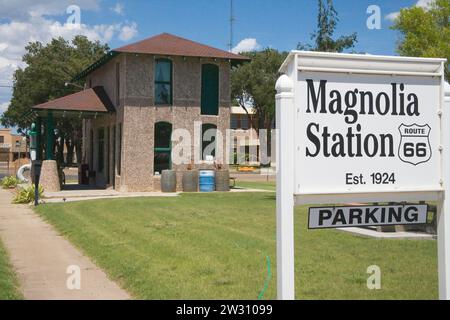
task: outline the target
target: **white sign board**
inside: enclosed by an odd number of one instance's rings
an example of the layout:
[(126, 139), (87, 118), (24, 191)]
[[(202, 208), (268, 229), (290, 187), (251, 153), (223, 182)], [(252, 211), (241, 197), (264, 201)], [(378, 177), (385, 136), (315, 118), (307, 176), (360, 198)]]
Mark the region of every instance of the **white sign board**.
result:
[[(295, 204), (335, 204), (385, 202), (437, 201), (439, 288), (440, 299), (450, 299), (450, 218), (444, 213), (450, 210), (450, 195), (444, 195), (450, 183), (450, 152), (446, 147), (450, 148), (450, 100), (444, 99), (444, 81), (445, 59), (430, 59), (292, 51), (280, 69), (283, 74), (277, 81), (276, 110), (277, 130), (277, 282), (279, 299), (294, 299), (294, 219), (293, 210)], [(375, 213), (368, 207), (345, 207), (340, 209), (312, 208), (310, 214), (310, 228), (358, 225), (376, 225), (426, 222), (426, 206), (405, 206), (378, 207)]]
[(440, 118), (439, 118), (441, 79), (429, 77), (424, 78), (384, 75), (352, 75), (336, 73), (312, 72), (299, 72), (294, 90), (297, 113), (295, 128), (297, 150), (296, 155), (296, 194), (303, 194), (361, 192), (412, 190), (441, 190), (440, 178)]
[(399, 225), (410, 225), (423, 224), (427, 222), (428, 205), (411, 205), (367, 206), (333, 207), (309, 208), (309, 214), (308, 229), (314, 229), (337, 228), (351, 227), (374, 226)]

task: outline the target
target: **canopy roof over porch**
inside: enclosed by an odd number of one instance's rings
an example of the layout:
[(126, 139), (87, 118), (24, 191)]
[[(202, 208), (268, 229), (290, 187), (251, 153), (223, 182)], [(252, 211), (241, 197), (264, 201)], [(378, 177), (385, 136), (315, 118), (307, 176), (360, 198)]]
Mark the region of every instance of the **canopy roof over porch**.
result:
[(55, 142), (54, 121), (54, 117), (67, 117), (94, 118), (99, 114), (115, 113), (115, 108), (103, 87), (98, 86), (93, 88), (88, 89), (72, 94), (46, 102), (32, 107), (23, 117), (27, 118), (34, 121), (37, 133), (36, 138), (37, 160), (42, 160), (42, 155), (43, 137), (41, 137), (42, 132), (42, 124), (44, 124), (46, 137), (45, 160), (53, 160), (54, 157), (53, 152)]
[(98, 86), (93, 88), (88, 89), (53, 100), (32, 107), (33, 110), (38, 112), (43, 110), (52, 111), (81, 112), (96, 113), (111, 113), (115, 111), (114, 105), (113, 105), (106, 92), (102, 86)]

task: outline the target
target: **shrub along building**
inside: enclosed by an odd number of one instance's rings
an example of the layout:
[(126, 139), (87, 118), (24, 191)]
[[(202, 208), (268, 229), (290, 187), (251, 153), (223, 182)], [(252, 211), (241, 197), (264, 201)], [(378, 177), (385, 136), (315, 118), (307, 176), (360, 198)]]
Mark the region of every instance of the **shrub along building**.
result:
[[(244, 62), (247, 58), (165, 33), (111, 51), (101, 59), (76, 76), (74, 80), (85, 79), (85, 90), (80, 92), (33, 107), (41, 117), (45, 117), (46, 131), (52, 133), (53, 117), (77, 114), (83, 118), (83, 156), (82, 163), (88, 165), (91, 179), (99, 187), (112, 187), (121, 191), (154, 191), (160, 188), (159, 173), (166, 169), (172, 169), (177, 171), (178, 188), (181, 183), (180, 173), (187, 169), (187, 164), (176, 165), (172, 163), (172, 153), (171, 134), (174, 129), (186, 129), (194, 138), (194, 123), (200, 123), (201, 133), (212, 128), (224, 133), (230, 127), (230, 69), (233, 64)], [(195, 148), (204, 148), (206, 144), (193, 141), (192, 154), (196, 152)], [(47, 146), (53, 144), (54, 134), (47, 134)], [(195, 167), (202, 168), (209, 165), (201, 162)], [(46, 152), (46, 159), (52, 159), (52, 152)]]

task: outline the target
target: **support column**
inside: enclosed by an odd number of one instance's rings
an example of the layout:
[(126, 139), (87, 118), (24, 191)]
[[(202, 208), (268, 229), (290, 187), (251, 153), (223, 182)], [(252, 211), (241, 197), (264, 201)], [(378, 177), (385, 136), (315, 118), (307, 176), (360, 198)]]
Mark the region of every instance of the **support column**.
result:
[(446, 84), (445, 96), (441, 122), (442, 128), (442, 144), (443, 148), (442, 153), (442, 173), (445, 192), (439, 202), (437, 211), (438, 257), (439, 287), (439, 298), (442, 300), (450, 300), (450, 163), (449, 165), (450, 157), (450, 86)]
[(54, 158), (53, 152), (54, 146), (54, 120), (52, 111), (47, 111), (46, 128), (46, 140), (45, 159), (42, 163), (41, 173), (40, 178), (40, 185), (44, 188), (44, 192), (55, 192), (60, 191), (61, 186), (59, 178), (57, 164)]
[(36, 130), (36, 160), (41, 161), (42, 159), (42, 119), (39, 115), (39, 117), (37, 117), (35, 122)]
[(276, 97), (277, 145), (277, 180), (276, 193), (277, 229), (277, 298), (280, 300), (295, 300), (294, 265), (294, 158), (294, 121), (295, 114), (294, 105), (293, 82), (288, 76), (282, 75), (278, 80), (276, 84), (276, 89), (278, 93)]
[(46, 160), (53, 160), (54, 156), (53, 157), (54, 141), (54, 125), (53, 112), (48, 110), (47, 114), (46, 133), (47, 138), (46, 153)]
[(51, 192), (56, 192), (61, 190), (61, 184), (59, 178), (57, 164), (55, 160), (44, 160), (42, 163), (41, 173), (40, 180), (40, 185), (44, 188), (44, 193)]

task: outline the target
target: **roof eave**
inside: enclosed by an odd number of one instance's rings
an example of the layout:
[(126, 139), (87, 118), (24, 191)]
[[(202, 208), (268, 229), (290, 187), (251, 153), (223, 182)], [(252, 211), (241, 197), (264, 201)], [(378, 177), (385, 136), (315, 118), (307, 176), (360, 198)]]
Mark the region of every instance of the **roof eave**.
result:
[(88, 119), (95, 118), (98, 116), (107, 114), (111, 114), (111, 112), (101, 111), (93, 111), (73, 110), (69, 110), (49, 109), (33, 109), (34, 118), (38, 117), (45, 117), (49, 111), (50, 112), (52, 113), (54, 117), (57, 117), (68, 118), (68, 119), (77, 117), (83, 119)]
[(153, 53), (136, 51), (118, 50), (111, 50), (103, 57), (88, 67), (71, 79), (71, 82), (75, 82), (85, 78), (90, 74), (98, 69), (104, 65), (112, 59), (122, 53), (129, 54), (136, 54), (161, 55), (182, 57), (201, 58), (217, 59), (230, 61), (233, 66), (239, 65), (246, 62), (250, 62), (252, 60), (249, 58), (244, 56), (232, 57), (221, 57), (207, 56), (185, 55), (170, 54), (160, 53)]
[(196, 58), (215, 59), (227, 60), (244, 61), (250, 61), (251, 59), (247, 57), (239, 55), (234, 54), (233, 56), (227, 57), (222, 56), (206, 55), (181, 54), (174, 53), (154, 52), (147, 52), (136, 50), (126, 50), (116, 49), (112, 51), (118, 53), (138, 54), (155, 55), (167, 56), (186, 57)]
[(91, 73), (98, 69), (115, 57), (119, 54), (120, 54), (120, 52), (112, 50), (107, 53), (101, 58), (79, 73), (72, 78), (70, 82), (75, 82), (85, 78)]
[(111, 113), (111, 114), (115, 112), (114, 111), (106, 110), (108, 111), (102, 110), (81, 110), (75, 109), (59, 108), (53, 107), (53, 108), (33, 107), (31, 109), (36, 112), (45, 111), (59, 112), (76, 113), (100, 113), (104, 114)]

